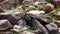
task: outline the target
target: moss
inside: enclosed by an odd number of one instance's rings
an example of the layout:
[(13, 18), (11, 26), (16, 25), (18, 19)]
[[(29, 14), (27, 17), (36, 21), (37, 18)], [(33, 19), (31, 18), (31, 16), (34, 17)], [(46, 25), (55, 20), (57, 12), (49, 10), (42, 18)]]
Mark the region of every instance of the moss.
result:
[(17, 32), (13, 32), (13, 34), (20, 34)]
[(58, 7), (53, 10), (57, 11), (60, 11), (60, 7)]
[(50, 2), (50, 0), (45, 0), (48, 2)]

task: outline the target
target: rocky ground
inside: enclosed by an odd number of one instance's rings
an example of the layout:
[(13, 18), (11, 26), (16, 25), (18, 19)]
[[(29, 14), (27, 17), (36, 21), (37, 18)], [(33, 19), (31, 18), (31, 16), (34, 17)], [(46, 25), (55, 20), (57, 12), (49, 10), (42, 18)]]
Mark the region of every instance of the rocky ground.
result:
[(0, 0), (0, 34), (60, 34), (60, 0), (23, 0), (25, 1), (21, 0), (20, 0), (20, 4), (19, 1), (13, 1), (12, 3), (12, 0), (11, 1), (7, 0), (2, 0), (4, 1)]

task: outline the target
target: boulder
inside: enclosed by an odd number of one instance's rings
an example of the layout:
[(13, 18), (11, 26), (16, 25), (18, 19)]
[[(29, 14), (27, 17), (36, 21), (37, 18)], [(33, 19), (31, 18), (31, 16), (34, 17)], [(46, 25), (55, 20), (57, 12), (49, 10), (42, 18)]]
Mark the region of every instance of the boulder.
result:
[(46, 13), (50, 13), (54, 8), (54, 5), (50, 3), (46, 4), (43, 8), (43, 11), (44, 9)]
[(5, 18), (4, 20), (0, 20), (0, 31), (3, 30), (7, 30), (7, 29), (12, 27), (11, 23), (7, 20)]

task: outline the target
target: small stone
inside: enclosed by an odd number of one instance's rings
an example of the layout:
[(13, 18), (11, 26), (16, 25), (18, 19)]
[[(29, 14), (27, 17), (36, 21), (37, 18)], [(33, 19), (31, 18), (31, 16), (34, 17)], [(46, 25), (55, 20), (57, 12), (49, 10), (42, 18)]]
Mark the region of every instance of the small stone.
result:
[(60, 5), (60, 0), (51, 0), (49, 1), (57, 7), (59, 7)]
[(36, 10), (32, 10), (26, 13), (30, 13), (34, 15), (38, 15), (42, 13), (44, 13), (46, 12), (42, 10), (40, 11)]
[(18, 22), (18, 25), (22, 27), (22, 28), (26, 26), (26, 21), (22, 19), (21, 18)]
[(29, 5), (30, 10), (33, 10), (35, 8), (32, 4), (30, 7)]
[(25, 26), (26, 26), (26, 22), (22, 19), (18, 21), (18, 25), (14, 25), (13, 29), (15, 30), (13, 31), (18, 31), (16, 32), (22, 31)]
[(49, 13), (54, 9), (54, 5), (50, 3), (46, 4), (43, 8), (44, 11), (45, 9), (45, 12)]
[(60, 16), (60, 11), (58, 11), (57, 15)]
[(59, 34), (60, 34), (60, 26), (59, 28)]
[(40, 2), (38, 1), (33, 4), (36, 5), (40, 4)]
[(29, 31), (24, 31), (23, 34), (35, 34)]
[(38, 30), (34, 31), (35, 34), (42, 34), (42, 31), (40, 29), (36, 29)]
[(21, 31), (22, 29), (22, 27), (17, 25), (14, 25), (13, 30), (17, 32)]

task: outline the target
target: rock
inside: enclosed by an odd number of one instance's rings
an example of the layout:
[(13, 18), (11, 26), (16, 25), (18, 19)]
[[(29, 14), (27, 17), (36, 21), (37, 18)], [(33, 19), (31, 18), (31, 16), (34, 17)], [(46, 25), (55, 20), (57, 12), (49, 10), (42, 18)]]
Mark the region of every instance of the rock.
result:
[(60, 26), (59, 28), (59, 34), (60, 32)]
[(9, 7), (11, 7), (9, 3), (9, 0), (4, 0), (0, 3), (0, 7), (2, 7), (4, 9), (12, 9)]
[(33, 21), (32, 22), (34, 29), (40, 29), (43, 33), (44, 34), (49, 34), (47, 29), (36, 19), (33, 19), (29, 22)]
[(19, 20), (24, 18), (23, 14), (24, 15), (23, 13), (14, 13), (16, 14), (12, 15), (9, 17), (8, 18), (9, 21), (13, 23), (11, 24), (18, 24), (18, 22)]
[(33, 4), (36, 5), (40, 4), (40, 2), (38, 1)]
[(46, 0), (40, 0), (38, 1), (34, 1), (36, 2), (32, 4), (34, 5), (39, 5), (47, 3)]
[(60, 0), (51, 0), (49, 1), (57, 7), (59, 7), (60, 5)]
[(58, 27), (55, 23), (51, 23), (45, 26), (47, 27), (49, 31), (58, 29)]
[(0, 14), (5, 15), (11, 14), (9, 15), (14, 15), (15, 12), (12, 10), (4, 10), (5, 12)]
[(26, 21), (22, 19), (21, 18), (18, 22), (18, 25), (22, 27), (22, 28), (26, 26)]
[(35, 34), (29, 31), (24, 31), (23, 34)]
[(4, 9), (11, 10), (11, 7), (16, 7), (18, 4), (19, 3), (18, 0), (4, 0), (0, 3), (0, 7), (2, 7)]
[(21, 19), (18, 21), (18, 25), (14, 25), (14, 28), (13, 26), (14, 31), (18, 32), (23, 30), (23, 29), (26, 25), (26, 24), (25, 20)]
[(0, 0), (0, 3), (4, 1), (5, 0)]
[(38, 30), (34, 31), (35, 34), (42, 34), (42, 31), (40, 29), (36, 29)]
[(46, 12), (42, 10), (40, 11), (36, 10), (32, 10), (26, 13), (30, 13), (34, 15), (38, 15), (42, 13), (44, 13)]
[(10, 6), (16, 8), (18, 6), (19, 0), (9, 0), (9, 2)]
[(4, 11), (0, 6), (0, 13), (3, 13)]
[(48, 29), (50, 33), (51, 34), (58, 34), (58, 26), (54, 23), (49, 23), (51, 24), (47, 24), (46, 27)]
[(24, 13), (16, 13), (12, 16), (16, 19), (19, 20), (24, 18)]
[(58, 26), (59, 28), (60, 26), (60, 21), (55, 21), (55, 22)]
[(17, 25), (14, 25), (13, 30), (14, 31), (18, 32), (21, 31), (22, 31), (22, 27)]
[(54, 5), (50, 3), (46, 4), (43, 8), (43, 11), (44, 9), (46, 13), (50, 13), (54, 8)]
[(52, 19), (49, 17), (39, 16), (41, 17), (37, 16), (38, 18), (37, 19), (44, 25), (48, 24), (52, 22)]
[(59, 34), (60, 34), (60, 26), (59, 28)]
[(29, 5), (30, 10), (33, 10), (35, 8), (32, 4), (30, 7)]
[(7, 30), (7, 29), (12, 27), (12, 26), (8, 20), (4, 19), (5, 20), (0, 20), (0, 31), (3, 30)]
[(60, 16), (60, 11), (58, 11), (57, 15)]
[(18, 24), (18, 20), (12, 16), (8, 17), (8, 19), (14, 26), (14, 24)]
[(13, 24), (17, 24), (18, 22), (18, 20), (11, 15), (7, 14), (8, 15), (0, 14), (0, 20), (5, 19), (9, 20), (9, 22)]
[[(22, 13), (17, 13), (13, 14), (12, 12), (12, 14), (10, 13), (8, 14), (7, 12), (4, 14), (5, 13), (1, 14), (0, 15), (1, 16), (0, 19), (6, 19), (10, 21), (10, 23), (14, 24), (18, 24), (18, 21), (22, 18), (23, 20), (24, 17)], [(7, 13), (7, 14), (6, 15), (6, 13)]]

